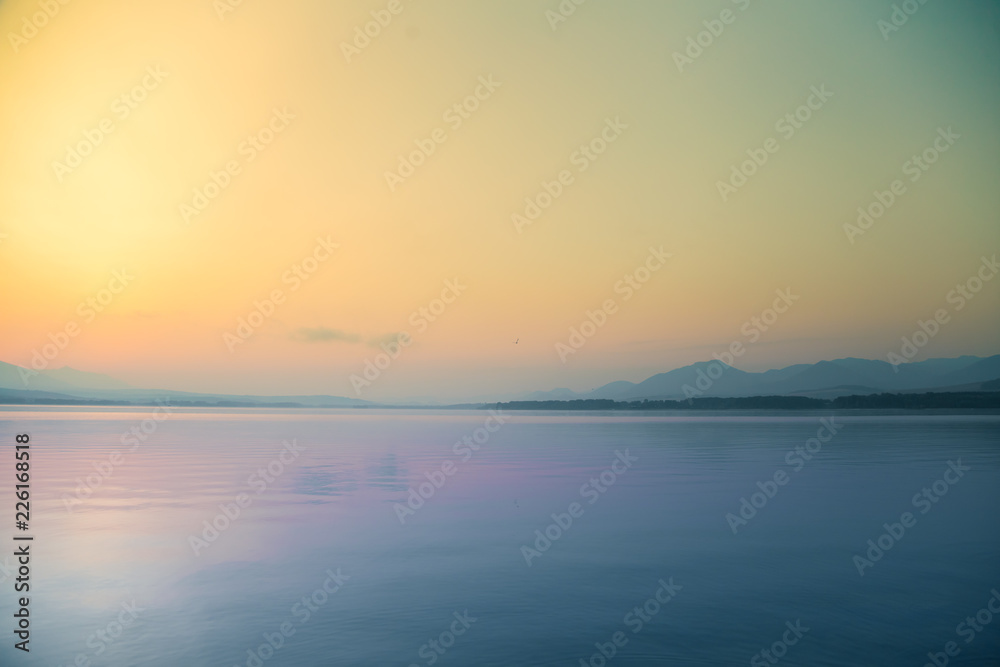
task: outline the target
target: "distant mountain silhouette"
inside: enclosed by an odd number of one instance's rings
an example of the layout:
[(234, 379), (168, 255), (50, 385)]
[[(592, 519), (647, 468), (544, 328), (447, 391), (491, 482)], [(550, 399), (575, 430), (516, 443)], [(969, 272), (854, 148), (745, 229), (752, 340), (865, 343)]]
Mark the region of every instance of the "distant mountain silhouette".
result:
[(525, 400), (611, 399), (621, 401), (646, 400), (678, 400), (696, 396), (707, 397), (787, 396), (796, 395), (827, 399), (858, 394), (875, 394), (884, 392), (973, 391), (979, 389), (977, 384), (1000, 378), (1000, 354), (985, 358), (965, 356), (950, 359), (938, 358), (895, 366), (885, 361), (854, 358), (846, 358), (809, 364), (799, 364), (763, 372), (746, 372), (717, 361), (702, 362), (654, 375), (639, 383), (616, 381), (587, 392), (578, 393), (566, 389), (536, 392), (519, 397)]
[[(514, 401), (494, 404), (498, 410), (525, 410), (568, 411), (585, 410), (616, 411), (677, 411), (686, 412), (702, 410), (718, 411), (733, 410), (820, 410), (843, 409), (910, 410), (1000, 410), (1000, 391), (976, 391), (971, 392), (887, 393), (840, 396), (834, 399), (823, 399), (800, 396), (702, 397), (676, 401), (670, 400), (615, 401), (611, 399), (588, 399), (533, 401)], [(489, 407), (481, 405), (465, 407)]]
[[(23, 390), (51, 391), (56, 392), (70, 391), (80, 386), (60, 379), (58, 372), (48, 371), (31, 371), (9, 363), (0, 362), (0, 388), (6, 389)], [(76, 371), (70, 369), (71, 373), (61, 375), (75, 375)], [(110, 377), (102, 376), (111, 381)]]
[(5, 362), (0, 362), (0, 401), (18, 403), (101, 402), (115, 404), (152, 404), (159, 400), (169, 399), (173, 405), (298, 405), (308, 407), (361, 407), (374, 405), (371, 401), (326, 395), (270, 396), (215, 394), (136, 388), (107, 375), (82, 371), (67, 367), (51, 370), (33, 371)]
[[(517, 395), (516, 400), (533, 401), (603, 400), (624, 401), (671, 401), (692, 398), (735, 398), (761, 396), (795, 396), (827, 400), (843, 396), (889, 393), (960, 392), (995, 391), (1000, 381), (1000, 354), (985, 358), (966, 356), (949, 359), (939, 358), (893, 366), (886, 361), (849, 358), (795, 365), (763, 372), (746, 372), (717, 361), (701, 362), (651, 376), (642, 382), (616, 381), (582, 393), (563, 388)], [(297, 405), (307, 407), (362, 407), (377, 405), (370, 401), (327, 395), (271, 396), (215, 394), (136, 388), (107, 375), (76, 370), (68, 367), (35, 372), (0, 361), (0, 401), (17, 403), (75, 401), (114, 403), (150, 404), (168, 397), (174, 405)]]
[(74, 387), (92, 389), (105, 389), (116, 390), (134, 388), (126, 383), (104, 374), (81, 371), (66, 366), (58, 369), (44, 371), (46, 377), (59, 381)]

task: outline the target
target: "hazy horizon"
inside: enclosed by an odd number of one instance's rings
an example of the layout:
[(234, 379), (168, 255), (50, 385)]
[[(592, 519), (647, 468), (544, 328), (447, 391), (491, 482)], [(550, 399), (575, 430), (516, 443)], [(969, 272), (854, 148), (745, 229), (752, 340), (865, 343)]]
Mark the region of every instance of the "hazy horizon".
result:
[[(707, 365), (718, 362), (737, 370), (750, 373), (761, 373), (771, 370), (777, 370), (800, 364), (755, 369), (739, 368), (721, 359), (714, 358), (699, 360), (683, 366), (655, 370), (651, 369), (639, 372), (633, 377), (613, 377), (592, 386), (565, 387), (553, 386), (526, 386), (516, 390), (502, 393), (496, 392), (477, 395), (440, 395), (428, 394), (409, 396), (401, 395), (395, 396), (391, 395), (379, 400), (371, 400), (375, 403), (402, 403), (407, 402), (433, 404), (443, 404), (487, 401), (510, 400), (532, 393), (557, 391), (567, 389), (578, 394), (590, 392), (610, 383), (622, 381), (638, 383), (653, 376), (696, 365)], [(247, 395), (252, 396), (296, 396), (317, 395), (304, 392), (249, 392), (197, 391), (180, 386), (144, 386), (128, 385), (129, 389), (146, 390), (158, 390), (213, 394)], [(97, 370), (76, 368), (67, 365), (62, 367), (44, 369), (48, 371), (70, 370), (84, 373), (101, 375), (120, 381), (120, 379)], [(951, 358), (935, 357), (916, 361), (934, 361), (959, 359), (966, 357), (985, 359), (996, 355), (960, 355)], [(847, 356), (834, 359), (827, 359), (805, 362), (801, 365), (811, 365), (823, 362), (833, 362), (845, 359), (862, 359), (858, 357)], [(30, 375), (24, 389), (32, 389)], [(342, 398), (358, 398), (355, 396), (343, 395)]]

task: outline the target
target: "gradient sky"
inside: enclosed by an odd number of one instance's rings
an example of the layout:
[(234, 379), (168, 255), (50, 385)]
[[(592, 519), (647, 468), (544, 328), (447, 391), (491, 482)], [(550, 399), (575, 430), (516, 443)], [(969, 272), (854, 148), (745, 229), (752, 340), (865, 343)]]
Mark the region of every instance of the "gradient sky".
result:
[[(733, 364), (748, 371), (849, 356), (883, 358), (946, 302), (946, 294), (1000, 249), (1000, 35), (1000, 9), (995, 2), (928, 2), (886, 39), (877, 22), (891, 20), (891, 1), (588, 1), (552, 29), (556, 1), (400, 2), (400, 12), (348, 62), (341, 45), (390, 2), (248, 1), (221, 16), (211, 0), (140, 3), (112, 0), (71, 1), (27, 40), (11, 39), (39, 9), (38, 0), (1, 0), (0, 8), (0, 286), (0, 360), (25, 365), (53, 334), (74, 321), (81, 330), (50, 364), (110, 374), (137, 386), (234, 393), (324, 393), (356, 397), (349, 379), (380, 351), (377, 342), (405, 330), (414, 340), (360, 397), (377, 400), (411, 397), (467, 398), (562, 386), (583, 390), (617, 379), (634, 380), (709, 357), (745, 337), (740, 328), (786, 288), (801, 298)], [(1000, 352), (1000, 286), (997, 279), (954, 315), (915, 359)], [(609, 297), (619, 308), (565, 364), (554, 347)], [(230, 351), (223, 336), (276, 288), (286, 298), (247, 341)], [(882, 218), (850, 243), (844, 228), (898, 177), (907, 187)], [(725, 202), (717, 183), (771, 136), (780, 148)], [(574, 179), (543, 214), (519, 232), (511, 218), (565, 169)], [(393, 191), (384, 175), (438, 127), (447, 139)], [(186, 221), (179, 208), (233, 159), (241, 169), (203, 211)], [(644, 262), (652, 245), (673, 255), (627, 302), (614, 285)], [(725, 9), (733, 21), (681, 72), (674, 56)], [(902, 165), (932, 145), (940, 127), (961, 135), (915, 183)], [(467, 289), (422, 331), (409, 319), (456, 277)], [(114, 130), (70, 173), (56, 173), (68, 150), (109, 118)], [(320, 236), (340, 246), (297, 290), (284, 274), (312, 253)], [(610, 117), (628, 126), (584, 172), (573, 153), (599, 135)], [(805, 103), (814, 85), (834, 93), (787, 139), (775, 122)], [(476, 90), (480, 76), (500, 83), (457, 128), (443, 114)], [(78, 305), (98, 296), (121, 268), (135, 276), (90, 322)], [(276, 108), (295, 115), (252, 160), (243, 142), (269, 124)], [(156, 85), (125, 114), (119, 101), (145, 79)], [(150, 67), (166, 73), (158, 83), (146, 76)]]

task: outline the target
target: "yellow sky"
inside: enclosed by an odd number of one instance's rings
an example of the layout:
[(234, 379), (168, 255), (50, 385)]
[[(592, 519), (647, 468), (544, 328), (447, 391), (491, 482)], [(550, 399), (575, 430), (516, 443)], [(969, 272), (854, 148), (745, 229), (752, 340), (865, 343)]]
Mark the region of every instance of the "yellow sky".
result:
[[(891, 16), (891, 2), (587, 2), (552, 28), (557, 2), (245, 2), (220, 15), (218, 0), (69, 2), (48, 18), (37, 1), (0, 1), (0, 235), (0, 360), (23, 364), (71, 322), (80, 330), (49, 364), (108, 373), (133, 384), (199, 391), (356, 394), (349, 379), (379, 352), (378, 341), (405, 330), (413, 340), (361, 397), (473, 396), (563, 386), (584, 389), (617, 379), (635, 379), (705, 358), (743, 337), (740, 326), (773, 303), (775, 290), (789, 288), (802, 298), (751, 347), (739, 366), (751, 370), (845, 356), (883, 358), (998, 248), (998, 11), (988, 2), (924, 5), (897, 32), (878, 27)], [(922, 357), (997, 353), (999, 282), (988, 284), (922, 353)], [(555, 348), (609, 297), (620, 307), (564, 364)], [(852, 240), (844, 228), (897, 178), (906, 188), (881, 219)], [(646, 261), (651, 245), (673, 255), (629, 300), (614, 285)], [(773, 137), (778, 147), (725, 202), (718, 184)], [(227, 344), (225, 337), (276, 289), (284, 299), (243, 344)], [(903, 165), (934, 145), (940, 127), (960, 136), (913, 182)], [(830, 93), (791, 134), (776, 124), (824, 85)], [(424, 330), (415, 323), (454, 278), (466, 287)], [(122, 270), (134, 277), (88, 320), (86, 305)], [(530, 225), (511, 221), (546, 189), (559, 195)], [(317, 251), (320, 238), (338, 246), (298, 284), (294, 269)], [(385, 176), (422, 145), (428, 154), (406, 179)], [(700, 54), (683, 64), (689, 38), (720, 26)], [(345, 48), (367, 24), (374, 37)], [(79, 162), (66, 151), (83, 145)]]

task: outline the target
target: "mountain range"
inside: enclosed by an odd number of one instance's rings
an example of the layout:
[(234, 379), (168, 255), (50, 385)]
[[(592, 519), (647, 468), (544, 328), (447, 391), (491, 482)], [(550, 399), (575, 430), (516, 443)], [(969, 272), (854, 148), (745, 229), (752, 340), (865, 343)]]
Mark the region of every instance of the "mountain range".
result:
[(579, 393), (566, 389), (533, 392), (520, 397), (524, 400), (610, 399), (626, 401), (639, 400), (674, 400), (699, 396), (732, 397), (771, 395), (806, 396), (817, 398), (835, 398), (839, 396), (888, 392), (901, 393), (936, 391), (978, 391), (982, 383), (1000, 378), (1000, 354), (989, 357), (964, 356), (948, 359), (941, 358), (902, 364), (895, 366), (885, 361), (854, 358), (846, 358), (809, 364), (801, 364), (760, 372), (746, 372), (717, 361), (701, 362), (652, 376), (641, 382), (615, 381), (588, 392)]
[(150, 404), (167, 399), (174, 405), (295, 405), (309, 407), (365, 407), (375, 405), (369, 401), (328, 395), (271, 396), (215, 394), (136, 388), (107, 375), (77, 370), (69, 367), (38, 371), (33, 371), (0, 361), (0, 403), (11, 402), (23, 403), (94, 402)]
[[(520, 394), (514, 398), (529, 401), (592, 399), (611, 399), (619, 401), (652, 400), (674, 400), (699, 397), (800, 396), (829, 399), (840, 396), (884, 393), (959, 392), (994, 390), (1000, 376), (1000, 354), (985, 358), (970, 356), (932, 359), (895, 366), (885, 361), (850, 358), (796, 365), (760, 372), (743, 371), (718, 361), (702, 362), (654, 375), (640, 382), (614, 381), (587, 392), (558, 389)], [(81, 371), (68, 367), (36, 372), (0, 361), (0, 403), (25, 403), (94, 402), (148, 404), (168, 398), (175, 405), (220, 405), (332, 407), (373, 407), (379, 404), (364, 400), (325, 395), (270, 396), (215, 394), (137, 388), (104, 374)]]

